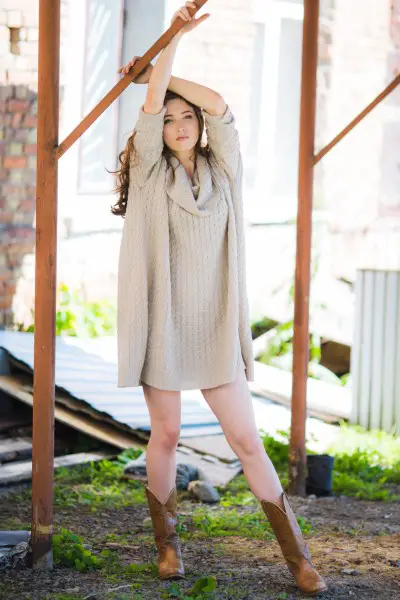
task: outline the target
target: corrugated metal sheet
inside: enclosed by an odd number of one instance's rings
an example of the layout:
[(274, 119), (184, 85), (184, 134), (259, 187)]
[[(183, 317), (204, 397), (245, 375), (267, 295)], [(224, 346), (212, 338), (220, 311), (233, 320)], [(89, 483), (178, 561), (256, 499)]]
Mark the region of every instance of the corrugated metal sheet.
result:
[(377, 270), (358, 270), (356, 281), (356, 311), (354, 339), (351, 368), (353, 387), (353, 400), (351, 421), (370, 429), (379, 429), (400, 434), (400, 272)]
[[(89, 339), (56, 336), (56, 363), (55, 376), (56, 386), (72, 395), (77, 400), (87, 403), (96, 410), (107, 414), (117, 421), (125, 424), (134, 429), (150, 431), (150, 423), (148, 411), (141, 387), (131, 388), (117, 388), (116, 339), (109, 337)], [(181, 437), (187, 437), (216, 434), (221, 434), (222, 430), (216, 418), (205, 402), (199, 390), (182, 391)], [(6, 331), (0, 331), (0, 348), (4, 348), (13, 361), (24, 364), (32, 373), (34, 365), (34, 337), (32, 333)]]

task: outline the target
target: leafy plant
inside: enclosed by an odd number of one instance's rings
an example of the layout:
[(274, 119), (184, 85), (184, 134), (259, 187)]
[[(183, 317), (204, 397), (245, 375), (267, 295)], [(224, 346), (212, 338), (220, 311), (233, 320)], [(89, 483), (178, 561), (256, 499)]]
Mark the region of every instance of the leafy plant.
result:
[(194, 596), (198, 596), (199, 594), (208, 593), (214, 591), (217, 587), (217, 580), (215, 576), (205, 576), (198, 579), (193, 586), (190, 591), (190, 595)]
[[(55, 327), (57, 336), (64, 335), (79, 337), (96, 337), (104, 335), (115, 335), (116, 331), (116, 308), (113, 303), (105, 299), (94, 302), (87, 302), (81, 287), (71, 291), (65, 283), (61, 283), (58, 288), (57, 293), (57, 303), (56, 320)], [(16, 325), (17, 331), (34, 332), (34, 309), (31, 310), (32, 323), (28, 325), (20, 323)]]
[[(235, 509), (220, 509), (212, 511), (203, 508), (199, 508), (194, 511), (192, 518), (196, 529), (206, 536), (211, 537), (242, 536), (240, 537), (255, 539), (268, 539), (273, 538), (272, 530), (268, 520), (262, 510), (252, 511), (247, 513), (239, 511)], [(298, 520), (300, 527), (304, 533), (308, 533), (312, 531), (312, 525), (305, 519), (299, 516)]]
[(202, 600), (210, 597), (209, 594), (213, 592), (217, 587), (217, 580), (215, 576), (209, 575), (198, 578), (190, 590), (183, 592), (178, 583), (173, 583), (162, 596), (164, 598), (175, 598), (179, 600)]
[[(382, 431), (368, 431), (359, 426), (355, 426), (342, 422), (338, 428), (339, 432), (335, 439), (324, 452), (335, 457), (333, 473), (332, 489), (334, 494), (343, 494), (361, 499), (385, 501), (400, 501), (400, 438), (394, 436)], [(261, 429), (260, 433), (266, 452), (274, 465), (284, 489), (288, 484), (289, 431), (277, 431), (276, 439)], [(221, 500), (220, 504), (225, 507), (253, 505), (257, 503), (254, 496), (250, 491), (244, 475), (239, 475), (224, 488), (219, 488)], [(306, 441), (308, 454), (316, 454), (310, 449), (311, 443), (317, 441), (314, 436), (310, 436)]]
[(80, 571), (87, 571), (93, 569), (101, 569), (104, 565), (104, 561), (98, 557), (92, 554), (90, 550), (84, 547), (82, 538), (70, 531), (63, 528), (59, 534), (55, 534), (52, 539), (54, 560), (56, 564), (61, 564), (65, 566), (71, 567)]
[[(81, 505), (88, 505), (93, 512), (99, 508), (108, 506), (119, 507), (145, 503), (143, 483), (133, 480), (122, 479), (125, 452), (115, 461), (105, 460), (71, 468), (61, 468), (56, 471), (55, 480), (57, 484), (54, 490), (55, 504), (59, 507), (75, 507)], [(135, 450), (131, 452), (136, 454), (142, 451)]]

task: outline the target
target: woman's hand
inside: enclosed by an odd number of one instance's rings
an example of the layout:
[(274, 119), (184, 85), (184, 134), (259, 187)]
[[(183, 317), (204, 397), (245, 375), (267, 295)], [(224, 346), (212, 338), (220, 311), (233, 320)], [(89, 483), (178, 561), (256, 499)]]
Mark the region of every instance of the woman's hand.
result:
[(191, 31), (204, 21), (210, 16), (209, 13), (203, 15), (197, 19), (191, 16), (189, 12), (188, 8), (192, 8), (197, 9), (195, 2), (187, 1), (180, 9), (175, 12), (173, 16), (171, 22), (171, 26), (178, 17), (182, 18), (186, 23), (180, 31), (179, 33), (183, 34)]
[[(145, 69), (140, 73), (138, 77), (134, 79), (134, 83), (139, 84), (148, 84), (153, 67), (153, 66), (150, 62)], [(141, 57), (139, 56), (135, 56), (124, 66), (119, 69), (117, 73), (127, 74), (129, 71)]]

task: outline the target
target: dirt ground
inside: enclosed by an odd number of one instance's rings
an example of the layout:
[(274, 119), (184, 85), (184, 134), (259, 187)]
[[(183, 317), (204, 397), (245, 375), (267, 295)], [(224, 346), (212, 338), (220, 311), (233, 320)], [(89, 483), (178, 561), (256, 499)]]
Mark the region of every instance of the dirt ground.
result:
[[(360, 600), (400, 600), (400, 504), (359, 501), (345, 497), (320, 499), (291, 499), (297, 514), (307, 517), (315, 527), (316, 533), (307, 537), (313, 561), (328, 582), (329, 591), (319, 597), (329, 600), (355, 599)], [(218, 583), (217, 590), (209, 597), (214, 599), (293, 600), (305, 597), (297, 590), (293, 578), (283, 563), (276, 541), (252, 540), (236, 537), (194, 539), (182, 543), (182, 550), (187, 578), (180, 586), (181, 590), (188, 590), (198, 578), (204, 575), (215, 575)], [(172, 582), (161, 582), (154, 576), (141, 577), (141, 595), (130, 595), (129, 587), (114, 594), (106, 591), (132, 582), (111, 583), (99, 572), (80, 573), (71, 569), (57, 567), (50, 573), (34, 572), (27, 568), (0, 574), (0, 600), (51, 600), (65, 596), (95, 599), (122, 598), (139, 598), (155, 600), (172, 597), (166, 594)], [(115, 510), (99, 510), (93, 514), (86, 506), (75, 510), (63, 510), (55, 514), (55, 528), (62, 526), (75, 531), (99, 551), (113, 543), (123, 564), (154, 562), (156, 557), (151, 531), (144, 521), (149, 515), (147, 506), (137, 505), (128, 508)], [(0, 529), (17, 520), (25, 524), (30, 522), (30, 505), (19, 505), (5, 496), (0, 496)], [(195, 505), (184, 499), (180, 504), (180, 512), (189, 514)], [(237, 508), (244, 512), (254, 508)]]

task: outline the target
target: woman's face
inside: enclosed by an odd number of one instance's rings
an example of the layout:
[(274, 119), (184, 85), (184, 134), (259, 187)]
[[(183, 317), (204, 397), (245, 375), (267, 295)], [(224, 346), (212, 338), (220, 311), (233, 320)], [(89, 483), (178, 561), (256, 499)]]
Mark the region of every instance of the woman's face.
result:
[(168, 101), (166, 105), (167, 109), (164, 119), (164, 123), (163, 136), (165, 144), (175, 153), (179, 153), (193, 149), (197, 142), (199, 137), (199, 123), (193, 108), (183, 100), (179, 98), (175, 98)]

